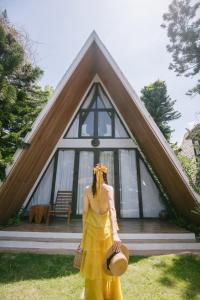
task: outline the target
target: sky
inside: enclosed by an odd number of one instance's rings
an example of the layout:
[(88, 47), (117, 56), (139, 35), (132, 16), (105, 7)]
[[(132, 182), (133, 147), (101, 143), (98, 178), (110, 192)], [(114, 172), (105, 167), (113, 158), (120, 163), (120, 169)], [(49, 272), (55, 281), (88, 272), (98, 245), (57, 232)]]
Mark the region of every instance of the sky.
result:
[(0, 0), (0, 10), (6, 9), (10, 20), (18, 29), (27, 34), (30, 40), (35, 62), (44, 72), (44, 74), (39, 83), (43, 86), (48, 85), (56, 87), (62, 77), (93, 30), (95, 30), (104, 44), (135, 91), (140, 97), (140, 92), (143, 87), (159, 79), (166, 82), (169, 96), (176, 101), (174, 108), (182, 114), (181, 118), (170, 122), (171, 128), (175, 130), (172, 134), (171, 142), (176, 142), (180, 145), (187, 128), (192, 128), (193, 125), (200, 121), (200, 101), (199, 96), (191, 97), (186, 95), (187, 90), (193, 87), (198, 78), (189, 78), (176, 76), (175, 72), (168, 69), (169, 64), (171, 60), (171, 55), (167, 52), (166, 47), (168, 40), (166, 30), (159, 26), (163, 23), (162, 14), (168, 11), (169, 0), (72, 0)]

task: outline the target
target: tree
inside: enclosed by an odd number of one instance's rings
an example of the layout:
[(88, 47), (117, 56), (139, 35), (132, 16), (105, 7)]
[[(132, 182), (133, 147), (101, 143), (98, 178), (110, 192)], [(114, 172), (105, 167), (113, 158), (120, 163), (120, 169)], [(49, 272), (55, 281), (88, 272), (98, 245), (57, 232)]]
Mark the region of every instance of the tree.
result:
[(168, 141), (170, 140), (171, 134), (174, 130), (172, 130), (168, 124), (169, 121), (177, 119), (182, 115), (179, 112), (175, 111), (173, 107), (176, 101), (177, 100), (171, 100), (171, 99), (167, 94), (167, 89), (165, 81), (158, 80), (153, 83), (146, 86), (141, 90), (141, 99), (144, 103), (147, 109), (160, 129), (163, 134)]
[(178, 146), (175, 144), (171, 145), (171, 146), (173, 150), (180, 162), (184, 170), (184, 171), (188, 178), (190, 184), (195, 191), (200, 194), (200, 185), (197, 181), (196, 179), (198, 171), (198, 165), (197, 165), (195, 156), (191, 158), (183, 154), (182, 148)]
[[(187, 77), (197, 75), (200, 70), (200, 19), (196, 17), (197, 12), (200, 6), (200, 2), (198, 1), (193, 5), (191, 5), (191, 0), (173, 0), (169, 7), (168, 13), (163, 14), (163, 18), (164, 22), (160, 27), (167, 28), (167, 34), (169, 38), (170, 44), (167, 45), (167, 49), (172, 55), (172, 62), (169, 66), (169, 69), (174, 70), (177, 74), (177, 76), (183, 75)], [(192, 89), (187, 92), (188, 95), (200, 94), (200, 79), (197, 83)]]
[(43, 71), (38, 67), (34, 67), (29, 60), (26, 49), (23, 42), (23, 35), (12, 26), (8, 20), (6, 11), (0, 14), (0, 178), (1, 180), (5, 179), (5, 171), (7, 164), (11, 163), (13, 159), (13, 155), (18, 148), (26, 147), (26, 143), (24, 142), (24, 138), (31, 127), (34, 121), (44, 105), (47, 101), (50, 94), (50, 90), (47, 86), (44, 90), (36, 83), (43, 73)]
[(200, 123), (198, 123), (191, 129), (187, 129), (186, 127), (187, 133), (187, 139), (191, 139), (193, 141), (193, 145), (196, 159), (197, 170), (196, 179), (196, 186), (197, 184), (200, 188)]

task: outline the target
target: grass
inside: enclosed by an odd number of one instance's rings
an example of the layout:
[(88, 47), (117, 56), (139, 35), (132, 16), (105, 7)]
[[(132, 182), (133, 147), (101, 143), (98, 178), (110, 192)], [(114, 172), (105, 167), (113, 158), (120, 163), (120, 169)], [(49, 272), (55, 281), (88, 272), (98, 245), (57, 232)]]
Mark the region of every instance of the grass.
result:
[[(61, 255), (29, 254), (31, 253), (0, 253), (0, 300), (23, 300), (28, 299), (34, 300), (53, 299), (60, 300), (64, 299), (69, 300), (76, 300), (80, 299), (81, 291), (84, 285), (84, 279), (80, 276), (79, 270), (72, 268), (73, 260), (73, 256)], [(121, 278), (122, 289), (124, 300), (141, 300), (145, 299), (150, 300), (177, 300), (181, 299), (194, 300), (200, 299), (200, 255), (181, 255), (169, 254), (171, 255), (153, 256), (130, 256), (128, 268), (126, 272)]]

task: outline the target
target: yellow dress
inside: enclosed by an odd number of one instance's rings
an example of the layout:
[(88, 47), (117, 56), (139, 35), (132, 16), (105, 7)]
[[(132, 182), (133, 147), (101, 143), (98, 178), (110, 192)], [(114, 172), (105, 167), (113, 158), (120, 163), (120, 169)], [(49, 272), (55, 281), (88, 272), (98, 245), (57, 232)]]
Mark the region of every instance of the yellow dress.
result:
[[(102, 214), (96, 213), (88, 204), (87, 212), (83, 218), (83, 237), (80, 245), (83, 250), (83, 257), (80, 269), (80, 273), (85, 279), (85, 300), (123, 300), (121, 288), (121, 282), (119, 276), (111, 276), (104, 273), (102, 266), (103, 260), (108, 249), (113, 245), (113, 241), (111, 221), (109, 210)], [(116, 219), (115, 221), (115, 229), (119, 231), (119, 228)], [(84, 199), (88, 196), (86, 191)]]

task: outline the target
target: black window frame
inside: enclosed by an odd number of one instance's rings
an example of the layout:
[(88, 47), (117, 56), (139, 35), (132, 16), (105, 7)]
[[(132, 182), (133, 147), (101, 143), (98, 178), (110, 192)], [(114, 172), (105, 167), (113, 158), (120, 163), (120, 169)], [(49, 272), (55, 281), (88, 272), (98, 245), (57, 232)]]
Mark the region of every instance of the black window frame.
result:
[[(120, 117), (114, 108), (108, 96), (103, 88), (101, 84), (96, 82), (91, 87), (87, 94), (85, 99), (81, 107), (75, 116), (73, 120), (68, 129), (64, 135), (63, 139), (92, 139), (96, 138), (105, 139), (129, 139), (131, 138), (129, 134)], [(98, 120), (99, 112), (106, 112), (110, 114), (111, 114), (111, 134), (110, 136), (106, 136), (98, 135)], [(82, 129), (81, 129), (83, 124), (87, 117), (90, 112), (94, 112), (94, 131), (93, 129), (94, 134), (90, 136), (85, 136), (81, 134)], [(101, 97), (98, 86), (99, 87), (100, 87), (102, 91), (105, 95), (109, 102), (111, 107), (109, 108), (97, 108), (97, 97), (99, 96), (101, 100)], [(115, 134), (115, 114), (116, 114), (127, 135), (127, 137), (116, 137)], [(67, 135), (70, 130), (72, 126), (74, 121), (78, 116), (80, 118), (79, 119), (78, 137), (67, 137)], [(92, 99), (88, 108), (82, 108), (93, 88), (95, 88), (95, 91)], [(84, 119), (81, 113), (86, 112), (85, 117), (84, 115)], [(94, 103), (95, 103), (95, 108), (92, 108)]]

